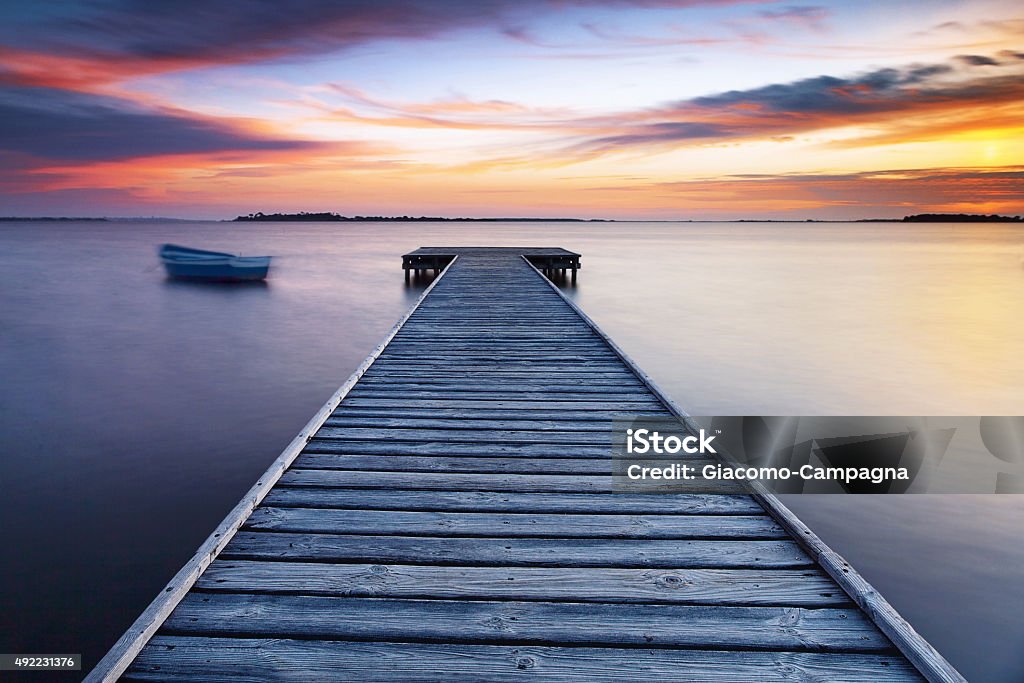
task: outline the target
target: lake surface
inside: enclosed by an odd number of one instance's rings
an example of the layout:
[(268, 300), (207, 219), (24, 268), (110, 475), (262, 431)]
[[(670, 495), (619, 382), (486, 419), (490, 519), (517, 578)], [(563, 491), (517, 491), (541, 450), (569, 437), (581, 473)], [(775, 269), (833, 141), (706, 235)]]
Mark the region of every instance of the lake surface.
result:
[[(0, 652), (83, 653), (88, 670), (130, 624), (325, 400), (375, 346), (421, 291), (403, 284), (399, 255), (425, 245), (552, 245), (580, 251), (584, 267), (571, 296), (690, 414), (871, 415), (1024, 414), (1024, 228), (1011, 225), (584, 223), (239, 224), (231, 223), (5, 223), (0, 227)], [(1024, 680), (1024, 496), (927, 495), (880, 497), (801, 496), (785, 501), (821, 536), (848, 559), (970, 680), (998, 683)], [(276, 258), (267, 286), (206, 286), (166, 281), (154, 253), (163, 241)]]

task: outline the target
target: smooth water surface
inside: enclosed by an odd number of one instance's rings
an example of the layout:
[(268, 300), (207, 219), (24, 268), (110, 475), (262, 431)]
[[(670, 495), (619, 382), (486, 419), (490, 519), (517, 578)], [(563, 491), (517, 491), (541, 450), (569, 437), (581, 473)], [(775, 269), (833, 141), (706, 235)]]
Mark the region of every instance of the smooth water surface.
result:
[[(88, 670), (150, 601), (324, 401), (373, 348), (421, 291), (403, 284), (399, 255), (420, 245), (563, 245), (584, 254), (578, 287), (569, 293), (650, 374), (692, 414), (1021, 414), (1024, 410), (1024, 231), (1013, 225), (589, 223), (364, 224), (84, 223), (0, 223), (0, 540), (4, 551), (0, 589), (0, 652), (82, 652)], [(1024, 679), (1024, 496), (810, 497), (787, 500), (803, 519), (845, 556), (972, 681), (998, 682)], [(169, 282), (158, 267), (154, 249), (163, 242), (275, 257), (267, 285), (217, 286)]]

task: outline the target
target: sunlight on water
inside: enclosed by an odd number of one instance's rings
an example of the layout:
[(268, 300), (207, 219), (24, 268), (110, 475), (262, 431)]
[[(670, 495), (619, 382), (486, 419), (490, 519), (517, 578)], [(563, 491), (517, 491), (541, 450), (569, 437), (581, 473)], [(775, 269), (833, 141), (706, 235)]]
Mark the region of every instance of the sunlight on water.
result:
[[(0, 223), (0, 412), (3, 539), (20, 554), (4, 564), (2, 651), (85, 652), (87, 668), (110, 646), (314, 412), (369, 352), (420, 292), (403, 285), (399, 255), (422, 245), (558, 245), (583, 253), (583, 267), (573, 298), (685, 408), (693, 414), (1021, 414), (1024, 403), (1024, 301), (1023, 232), (1011, 225), (557, 223), (399, 224)], [(800, 498), (789, 501), (797, 512), (866, 575), (930, 640), (974, 681), (1016, 681), (1024, 677), (1024, 661), (1016, 650), (1024, 632), (1022, 585), (1024, 505), (1015, 497), (922, 496), (913, 498)], [(167, 282), (156, 264), (155, 248), (164, 241), (275, 258), (267, 286), (234, 288)]]

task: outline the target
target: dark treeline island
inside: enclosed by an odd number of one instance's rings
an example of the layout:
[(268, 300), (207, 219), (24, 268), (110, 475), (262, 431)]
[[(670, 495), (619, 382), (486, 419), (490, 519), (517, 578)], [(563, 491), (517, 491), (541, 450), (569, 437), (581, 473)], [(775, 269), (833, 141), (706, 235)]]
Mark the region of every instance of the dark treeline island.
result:
[(1024, 220), (1021, 216), (1011, 216), (972, 214), (917, 214), (906, 216), (901, 220), (904, 222), (1009, 222), (1020, 222)]
[(504, 222), (508, 221), (529, 222), (561, 221), (582, 222), (609, 222), (605, 219), (553, 218), (478, 218), (460, 217), (450, 218), (446, 217), (412, 216), (345, 216), (332, 212), (317, 212), (281, 213), (265, 214), (261, 212), (236, 217), (233, 221), (239, 222), (258, 221), (285, 221), (290, 222), (299, 221), (322, 222), (332, 221), (387, 222), (415, 222), (419, 221), (430, 222), (444, 221), (449, 222)]

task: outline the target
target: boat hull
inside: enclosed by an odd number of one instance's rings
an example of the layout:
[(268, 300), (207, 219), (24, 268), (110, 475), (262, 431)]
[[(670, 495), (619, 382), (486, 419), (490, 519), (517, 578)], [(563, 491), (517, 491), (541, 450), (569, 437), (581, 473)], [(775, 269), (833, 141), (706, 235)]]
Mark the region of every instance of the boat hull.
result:
[(168, 276), (176, 279), (199, 280), (223, 282), (256, 281), (265, 279), (269, 271), (271, 256), (242, 257), (224, 253), (203, 251), (170, 245), (164, 245), (160, 251), (160, 257)]
[(168, 276), (177, 279), (205, 280), (226, 282), (263, 280), (267, 277), (269, 270), (269, 258), (266, 263), (260, 265), (248, 264), (240, 265), (229, 263), (193, 263), (171, 262), (165, 261), (164, 265)]

